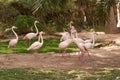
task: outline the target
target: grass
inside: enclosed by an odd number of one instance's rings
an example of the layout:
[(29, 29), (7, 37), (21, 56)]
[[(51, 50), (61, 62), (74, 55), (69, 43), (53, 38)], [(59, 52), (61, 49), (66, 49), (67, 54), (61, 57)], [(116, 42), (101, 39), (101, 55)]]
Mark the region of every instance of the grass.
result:
[[(0, 80), (120, 80), (120, 69), (106, 69), (108, 68), (104, 69), (84, 70), (68, 70), (70, 71), (62, 70), (44, 70), (32, 68), (14, 68), (10, 69), (0, 69)], [(59, 52), (58, 45), (60, 43), (59, 39), (44, 39), (44, 45), (39, 49), (39, 53), (56, 52), (56, 53)], [(24, 40), (20, 40), (16, 48), (16, 53), (19, 54), (24, 53), (28, 53), (28, 54), (32, 52), (27, 51), (27, 47), (28, 48), (25, 44), (25, 41)], [(7, 47), (8, 46), (8, 42), (0, 42), (0, 53), (6, 54), (10, 54), (14, 53), (14, 51), (11, 47), (9, 50)], [(69, 52), (76, 51), (77, 49), (77, 48), (75, 44), (71, 44), (69, 48), (68, 47), (67, 52)], [(32, 43), (37, 40), (35, 39), (30, 42)]]
[(0, 80), (120, 80), (120, 70), (118, 69), (106, 69), (90, 70), (86, 70), (88, 71), (82, 70), (71, 70), (67, 71), (63, 70), (45, 70), (30, 68), (15, 68), (11, 69), (0, 69)]
[[(8, 44), (8, 42), (0, 42), (0, 53), (3, 54), (10, 54), (15, 53), (19, 54), (24, 53), (34, 53), (30, 51), (27, 51), (28, 46), (25, 44), (28, 43), (24, 40), (19, 40), (19, 41), (15, 49), (13, 48), (7, 48)], [(42, 47), (38, 50), (40, 54), (41, 53), (53, 52), (58, 53), (59, 52), (58, 45), (60, 42), (60, 40), (59, 39), (47, 38), (48, 39), (44, 39), (44, 43)], [(77, 50), (77, 48), (75, 44), (73, 43), (67, 48), (67, 52), (73, 52)], [(34, 39), (30, 41), (32, 42), (30, 43), (32, 43), (38, 39)]]

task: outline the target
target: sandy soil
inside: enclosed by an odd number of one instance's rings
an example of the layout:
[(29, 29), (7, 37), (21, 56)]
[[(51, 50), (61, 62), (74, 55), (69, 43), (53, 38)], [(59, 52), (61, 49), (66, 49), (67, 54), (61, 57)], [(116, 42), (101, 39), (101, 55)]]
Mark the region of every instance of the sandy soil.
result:
[[(60, 53), (56, 53), (56, 54), (51, 52), (43, 54), (39, 54), (38, 59), (38, 60), (35, 59), (33, 55), (34, 54), (10, 54), (4, 55), (6, 54), (0, 54), (0, 68), (26, 68), (31, 67), (35, 68), (48, 69), (59, 69), (59, 70), (63, 69), (67, 70), (74, 69), (91, 69), (95, 68), (93, 69), (104, 68), (120, 68), (120, 46), (114, 45), (110, 46), (106, 46), (106, 47), (90, 49), (89, 52), (90, 52), (90, 56), (89, 56), (86, 54), (83, 58), (82, 56), (79, 60), (77, 52), (71, 53), (70, 52), (71, 56), (69, 56), (69, 53), (63, 57), (62, 58)], [(100, 35), (95, 38), (99, 39), (106, 40), (119, 38), (120, 36), (120, 34), (115, 35), (111, 34), (113, 35), (108, 34), (110, 35)], [(82, 33), (82, 35), (80, 32), (79, 36), (84, 37), (86, 37), (86, 34)]]

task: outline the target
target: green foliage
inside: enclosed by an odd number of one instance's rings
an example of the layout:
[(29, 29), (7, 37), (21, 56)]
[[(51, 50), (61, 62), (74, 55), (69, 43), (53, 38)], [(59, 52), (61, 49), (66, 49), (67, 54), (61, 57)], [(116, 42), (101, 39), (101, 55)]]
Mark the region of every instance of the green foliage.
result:
[[(1, 46), (0, 44), (0, 53), (3, 54), (11, 54), (15, 53), (18, 54), (29, 53), (33, 53), (33, 51), (27, 51), (28, 45), (28, 40), (27, 42), (24, 40), (19, 40), (18, 44), (17, 44), (16, 48), (7, 48), (8, 44), (8, 42), (0, 42)], [(42, 47), (38, 50), (40, 52), (38, 53), (43, 53), (52, 52), (59, 53), (58, 44), (59, 46), (60, 40), (58, 39), (46, 38), (48, 39), (44, 39), (44, 43)], [(72, 44), (67, 48), (67, 52), (72, 52), (77, 51), (77, 47), (74, 43)], [(37, 41), (37, 39), (33, 39), (29, 42), (32, 44), (33, 42)]]
[(71, 70), (67, 71), (63, 70), (46, 70), (31, 68), (13, 68), (11, 69), (0, 69), (0, 80), (119, 80), (120, 78), (120, 70), (118, 69), (103, 69), (101, 70), (102, 69), (94, 70), (94, 69), (86, 71), (84, 70)]
[(110, 14), (109, 16), (110, 12), (110, 7), (113, 6), (113, 8), (116, 4), (115, 0), (100, 0), (100, 1), (96, 6), (96, 13), (98, 20), (99, 18), (99, 22), (100, 24), (99, 25), (103, 24), (101, 25), (105, 24), (106, 21), (109, 21)]
[(13, 21), (16, 16), (17, 14), (18, 16), (19, 12), (11, 6), (9, 5), (5, 5), (5, 4), (0, 2), (0, 21), (4, 23), (6, 23), (6, 25), (8, 25)]
[(10, 5), (16, 9), (21, 15), (34, 16), (32, 14), (32, 10), (33, 4), (35, 0), (16, 0), (10, 3)]
[[(13, 25), (10, 23), (14, 23), (14, 25), (18, 25), (20, 28), (18, 29), (26, 28), (24, 29), (28, 31), (26, 31), (20, 30), (19, 33), (25, 33), (29, 32), (31, 27), (32, 27), (31, 23), (33, 23), (33, 21), (31, 21), (35, 16), (38, 20), (38, 17), (40, 22), (41, 22), (39, 29), (42, 30), (44, 30), (49, 31), (47, 32), (51, 34), (57, 31), (62, 31), (63, 28), (66, 28), (65, 24), (71, 20), (74, 20), (76, 25), (75, 24), (76, 29), (80, 29), (78, 31), (82, 29), (93, 28), (101, 30), (104, 30), (105, 28), (105, 24), (106, 20), (109, 21), (109, 11), (111, 6), (113, 6), (115, 11), (116, 11), (116, 5), (116, 0), (0, 0), (0, 21), (8, 25)], [(30, 18), (30, 21), (24, 19), (27, 18), (29, 17), (27, 16), (32, 16), (33, 18)], [(17, 17), (18, 15), (22, 15), (25, 17), (23, 18)], [(51, 24), (53, 23), (48, 23), (51, 21), (56, 24), (54, 25)], [(86, 16), (86, 21), (84, 21), (84, 16)], [(20, 19), (15, 19), (16, 17), (19, 18)], [(19, 23), (23, 23), (23, 25), (21, 24)], [(115, 12), (115, 16), (116, 14), (116, 12)], [(26, 16), (26, 17), (24, 16), (25, 14)], [(30, 22), (30, 25), (29, 23)], [(29, 29), (26, 29), (27, 28)]]
[[(99, 22), (101, 25), (106, 23), (104, 22), (106, 21), (108, 17), (106, 13), (107, 11), (105, 7), (105, 3), (104, 5), (102, 2), (100, 3), (96, 6), (96, 15), (100, 21)], [(99, 17), (100, 16), (102, 17)]]
[(65, 10), (67, 7), (68, 9), (68, 3), (72, 0), (49, 0), (51, 1), (47, 0), (36, 0), (34, 4), (33, 10), (35, 14), (36, 10), (37, 11), (41, 12), (41, 10), (44, 15), (44, 13), (47, 14), (45, 13), (59, 12)]
[(85, 80), (98, 80), (96, 79), (101, 80), (119, 80), (120, 78), (120, 70), (114, 69), (110, 70), (112, 69), (106, 69), (102, 70), (94, 71), (91, 76), (87, 77), (85, 77)]
[[(71, 2), (72, 4), (72, 0), (36, 0), (33, 7), (33, 13), (39, 17), (42, 22), (45, 23), (47, 31), (51, 34), (54, 32), (58, 31), (62, 31), (62, 29), (66, 23), (66, 17), (67, 19), (68, 17), (70, 22), (71, 13), (69, 12), (70, 4)], [(62, 26), (60, 27), (58, 29), (58, 26)], [(56, 25), (53, 25), (54, 24)], [(50, 30), (52, 31), (49, 31)]]
[(13, 26), (14, 24), (17, 28), (18, 26), (18, 33), (22, 33), (20, 34), (25, 33), (26, 33), (31, 31), (31, 27), (35, 26), (34, 25), (35, 18), (31, 16), (26, 16), (20, 15), (20, 17), (19, 15), (13, 23)]
[(46, 28), (46, 31), (50, 34), (54, 34), (56, 31), (56, 26), (55, 22), (49, 22)]
[[(54, 52), (58, 53), (59, 51), (58, 46), (60, 42), (60, 40), (58, 39), (54, 39), (50, 38), (52, 39), (44, 39), (44, 43), (45, 42), (43, 46), (39, 51), (40, 53), (43, 52), (43, 53), (46, 52)], [(78, 47), (74, 44), (71, 44), (67, 49), (66, 51), (68, 52), (72, 52), (78, 50), (76, 48)]]
[(2, 31), (3, 32), (7, 26), (6, 24), (0, 22), (0, 31)]
[(70, 74), (67, 74), (67, 72), (63, 71), (50, 70), (46, 70), (34, 69), (29, 68), (25, 69), (20, 69), (15, 68), (11, 69), (0, 69), (0, 80), (63, 80), (70, 79), (75, 76), (72, 75)]
[(28, 8), (29, 9), (33, 7), (33, 4), (35, 0), (20, 0), (16, 1), (19, 5), (20, 3), (24, 8)]
[(0, 0), (0, 2), (1, 2), (5, 4), (10, 4), (12, 2), (16, 0)]

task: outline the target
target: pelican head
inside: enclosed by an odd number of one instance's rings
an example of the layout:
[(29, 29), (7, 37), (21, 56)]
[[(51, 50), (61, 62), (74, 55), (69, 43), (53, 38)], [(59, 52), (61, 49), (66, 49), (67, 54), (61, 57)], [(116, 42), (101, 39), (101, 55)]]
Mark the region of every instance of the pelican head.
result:
[(35, 23), (39, 23), (39, 21), (35, 20)]
[(17, 27), (16, 26), (12, 26), (12, 28), (17, 29)]
[(94, 32), (95, 30), (94, 29), (90, 29), (90, 32)]
[(45, 32), (41, 31), (40, 33), (39, 31), (39, 36), (41, 34), (45, 34)]
[(72, 24), (75, 22), (71, 21), (69, 22)]

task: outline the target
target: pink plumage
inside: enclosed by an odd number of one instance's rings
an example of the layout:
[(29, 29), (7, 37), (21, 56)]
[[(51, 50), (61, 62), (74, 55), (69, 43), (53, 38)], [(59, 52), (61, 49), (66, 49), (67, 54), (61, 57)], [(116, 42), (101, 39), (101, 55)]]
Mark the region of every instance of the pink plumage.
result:
[(23, 39), (26, 39), (31, 40), (31, 39), (36, 37), (38, 35), (35, 33), (29, 33), (25, 35)]
[(17, 39), (14, 39), (10, 40), (8, 48), (13, 47), (15, 47), (17, 45), (18, 41)]
[(14, 30), (15, 29), (18, 27), (12, 26), (12, 30), (14, 34), (16, 37), (15, 39), (11, 39), (9, 43), (8, 48), (13, 47), (15, 47), (17, 45), (18, 41), (18, 36)]
[(95, 39), (94, 35), (97, 33), (93, 30), (90, 31), (92, 31), (91, 35), (91, 39), (85, 40), (85, 41), (79, 38), (74, 38), (73, 40), (77, 45), (82, 54), (83, 55), (86, 51), (88, 54), (89, 55), (88, 49), (91, 48), (93, 48), (94, 47)]
[[(73, 41), (73, 39), (67, 39), (67, 40), (60, 42), (59, 47), (58, 45), (59, 49), (63, 49), (64, 51), (64, 55), (66, 53), (66, 49)], [(63, 57), (63, 54), (62, 55)]]
[(64, 49), (68, 47), (72, 42), (74, 40), (70, 39), (68, 39), (62, 42), (60, 42), (59, 47), (60, 49)]
[(61, 36), (60, 41), (65, 41), (63, 40), (71, 39), (71, 37), (69, 33), (68, 32), (64, 32), (62, 35), (62, 38)]
[[(43, 39), (42, 34), (43, 34), (45, 33), (41, 31), (39, 34), (38, 39), (39, 40), (30, 45), (30, 47), (26, 50), (38, 50), (41, 46), (42, 48), (43, 43)], [(41, 38), (41, 43), (40, 41)]]
[(36, 37), (38, 34), (38, 29), (36, 25), (36, 24), (40, 22), (36, 21), (35, 20), (34, 25), (36, 29), (36, 33), (30, 32), (32, 33), (27, 33), (24, 37), (23, 39), (26, 39), (31, 40), (31, 39)]
[(34, 42), (27, 50), (37, 50), (41, 47), (42, 47), (43, 44), (38, 41)]

